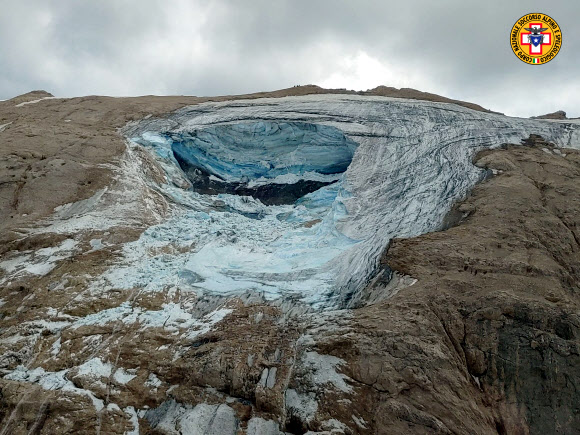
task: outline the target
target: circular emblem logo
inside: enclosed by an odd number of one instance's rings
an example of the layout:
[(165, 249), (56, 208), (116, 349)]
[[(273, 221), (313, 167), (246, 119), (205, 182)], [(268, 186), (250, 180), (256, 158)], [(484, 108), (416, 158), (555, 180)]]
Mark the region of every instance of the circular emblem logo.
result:
[(558, 53), (561, 47), (562, 41), (562, 34), (560, 28), (554, 19), (545, 14), (539, 13), (531, 13), (519, 18), (512, 28), (510, 36), (511, 47), (515, 55), (521, 60), (526, 63), (535, 65), (544, 64), (553, 59)]

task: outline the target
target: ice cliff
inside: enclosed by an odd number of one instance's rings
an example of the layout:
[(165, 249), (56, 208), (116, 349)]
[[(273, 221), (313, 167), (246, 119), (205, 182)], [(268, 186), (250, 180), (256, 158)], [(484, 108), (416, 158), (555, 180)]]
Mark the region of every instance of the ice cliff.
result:
[[(107, 271), (105, 278), (119, 288), (141, 287), (155, 292), (173, 284), (202, 294), (300, 301), (315, 308), (344, 307), (376, 272), (379, 257), (393, 237), (411, 237), (438, 229), (454, 201), (464, 196), (485, 174), (470, 162), (478, 149), (498, 147), (504, 143), (518, 143), (531, 134), (538, 134), (561, 147), (580, 142), (579, 127), (572, 122), (530, 120), (480, 112), (450, 104), (365, 96), (319, 95), (314, 96), (207, 103), (184, 108), (162, 119), (150, 118), (129, 125), (122, 131), (134, 146), (144, 146), (166, 172), (166, 181), (155, 186), (174, 205), (169, 218), (145, 231), (139, 240), (126, 245), (124, 261)], [(142, 254), (171, 241), (182, 246), (178, 253), (153, 256)]]

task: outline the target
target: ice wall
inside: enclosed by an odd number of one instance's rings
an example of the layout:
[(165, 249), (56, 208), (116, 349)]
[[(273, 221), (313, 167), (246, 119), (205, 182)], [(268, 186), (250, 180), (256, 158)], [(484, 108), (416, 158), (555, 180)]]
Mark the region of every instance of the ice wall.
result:
[(198, 130), (170, 133), (166, 135), (172, 142), (172, 148), (176, 157), (226, 182), (236, 182), (263, 179), (271, 180), (281, 176), (295, 175), (301, 178), (306, 174), (313, 173), (328, 175), (345, 172), (352, 159), (357, 144), (345, 136), (338, 128), (301, 122), (283, 122), (259, 121), (255, 122), (213, 126)]

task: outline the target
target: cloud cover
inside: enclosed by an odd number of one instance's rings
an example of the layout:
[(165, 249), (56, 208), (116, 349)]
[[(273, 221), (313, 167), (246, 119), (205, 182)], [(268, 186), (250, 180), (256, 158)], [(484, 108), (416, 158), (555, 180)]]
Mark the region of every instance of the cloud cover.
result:
[[(563, 109), (571, 116), (580, 116), (579, 31), (580, 2), (570, 0), (530, 1), (401, 0), (397, 1), (345, 0), (123, 0), (80, 1), (66, 0), (0, 0), (0, 100), (36, 89), (44, 89), (58, 96), (75, 96), (93, 94), (120, 96), (156, 94), (219, 95), (271, 90), (312, 83), (322, 86), (364, 90), (380, 85), (408, 87), (474, 102), (509, 115), (530, 116)], [(521, 16), (531, 12), (545, 12), (557, 21), (563, 32), (563, 46), (558, 56), (545, 66), (530, 66), (518, 60), (511, 51), (509, 37), (511, 26)]]

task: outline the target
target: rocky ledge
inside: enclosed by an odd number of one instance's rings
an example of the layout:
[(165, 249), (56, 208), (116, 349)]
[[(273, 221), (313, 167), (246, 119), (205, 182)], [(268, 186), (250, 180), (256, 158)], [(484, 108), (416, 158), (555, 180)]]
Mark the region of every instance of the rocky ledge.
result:
[(555, 112), (543, 115), (532, 117), (532, 119), (545, 119), (560, 120), (564, 120), (568, 119), (565, 111), (560, 110)]

